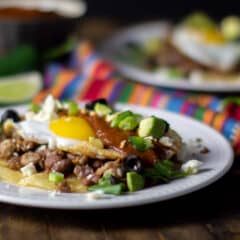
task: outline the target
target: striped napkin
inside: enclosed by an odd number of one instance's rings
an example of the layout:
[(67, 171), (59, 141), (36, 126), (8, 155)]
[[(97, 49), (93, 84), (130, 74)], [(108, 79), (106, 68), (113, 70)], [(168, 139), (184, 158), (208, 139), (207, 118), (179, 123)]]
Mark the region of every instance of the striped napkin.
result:
[(192, 117), (214, 128), (225, 136), (231, 143), (235, 151), (236, 155), (240, 155), (240, 108), (237, 104), (233, 103), (224, 104), (225, 100), (212, 95), (192, 93), (178, 90), (169, 90), (150, 86), (129, 81), (119, 75), (112, 64), (107, 62), (97, 53), (89, 42), (83, 42), (78, 45), (73, 53), (68, 66), (64, 66), (58, 63), (53, 63), (47, 67), (45, 77), (45, 89), (35, 98), (35, 102), (39, 102), (43, 100), (47, 94), (51, 94), (62, 100), (71, 98), (78, 101), (85, 100), (93, 100), (99, 98), (106, 98), (111, 102), (119, 102), (146, 106), (150, 106), (155, 108), (164, 109)]

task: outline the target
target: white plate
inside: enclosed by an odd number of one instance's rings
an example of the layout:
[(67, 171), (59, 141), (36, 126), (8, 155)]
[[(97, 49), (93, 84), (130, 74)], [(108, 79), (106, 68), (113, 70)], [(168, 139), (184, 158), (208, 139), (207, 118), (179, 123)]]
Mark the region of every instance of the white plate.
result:
[[(49, 208), (62, 209), (100, 209), (126, 207), (146, 204), (150, 203), (163, 201), (187, 194), (202, 188), (212, 183), (224, 175), (228, 171), (232, 164), (233, 158), (233, 152), (228, 142), (218, 133), (214, 130), (196, 121), (189, 118), (172, 113), (151, 108), (147, 108), (118, 104), (117, 106), (118, 110), (129, 109), (144, 115), (155, 115), (165, 119), (171, 124), (172, 128), (177, 130), (186, 142), (191, 139), (201, 138), (206, 146), (210, 149), (210, 153), (203, 155), (200, 160), (203, 161), (202, 169), (208, 169), (207, 171), (203, 171), (199, 174), (173, 181), (167, 184), (157, 186), (126, 195), (116, 196), (109, 199), (105, 199), (90, 201), (86, 199), (86, 194), (75, 193), (71, 194), (62, 193), (55, 196), (52, 196), (49, 192), (41, 190), (19, 187), (8, 184), (4, 182), (0, 182), (0, 201), (20, 205)], [(25, 107), (18, 107), (17, 110), (23, 110)]]
[(139, 82), (162, 87), (175, 88), (189, 90), (203, 91), (226, 92), (238, 92), (240, 89), (240, 81), (227, 81), (222, 79), (211, 81), (192, 82), (187, 79), (170, 79), (164, 78), (156, 73), (145, 70), (136, 66), (130, 65), (121, 61), (116, 59), (115, 55), (117, 50), (121, 49), (126, 43), (131, 42), (135, 42), (142, 43), (149, 39), (155, 38), (164, 39), (169, 31), (171, 26), (165, 22), (151, 22), (128, 28), (117, 33), (105, 41), (101, 47), (101, 51), (106, 58), (114, 62), (118, 69), (120, 73), (133, 80)]

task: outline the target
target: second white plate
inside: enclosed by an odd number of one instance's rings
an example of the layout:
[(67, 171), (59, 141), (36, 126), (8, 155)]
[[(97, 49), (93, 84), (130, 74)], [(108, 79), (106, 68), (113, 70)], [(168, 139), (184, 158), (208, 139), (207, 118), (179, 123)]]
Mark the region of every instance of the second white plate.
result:
[(115, 34), (104, 42), (101, 48), (103, 55), (108, 59), (115, 63), (120, 73), (129, 78), (135, 81), (156, 86), (171, 88), (176, 88), (180, 89), (200, 91), (219, 92), (238, 92), (240, 89), (240, 81), (230, 81), (222, 79), (211, 81), (192, 82), (187, 79), (172, 79), (164, 78), (156, 73), (145, 70), (137, 66), (130, 65), (119, 60), (116, 60), (116, 49), (120, 49), (124, 47), (126, 43), (133, 42), (142, 43), (149, 39), (155, 38), (164, 39), (169, 31), (170, 27), (169, 23), (163, 22), (152, 22), (148, 23), (142, 24), (136, 26), (130, 27)]

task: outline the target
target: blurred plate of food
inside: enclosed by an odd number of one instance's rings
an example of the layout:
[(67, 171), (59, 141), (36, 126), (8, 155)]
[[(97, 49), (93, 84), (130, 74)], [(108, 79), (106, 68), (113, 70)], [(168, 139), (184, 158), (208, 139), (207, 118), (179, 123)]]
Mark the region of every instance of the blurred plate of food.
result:
[(240, 91), (240, 20), (238, 17), (230, 16), (217, 23), (204, 13), (194, 13), (179, 23), (174, 25), (167, 22), (150, 22), (131, 27), (115, 34), (103, 44), (101, 49), (105, 56), (116, 64), (120, 72), (127, 77), (140, 82), (157, 86), (193, 90), (224, 92), (231, 91)]

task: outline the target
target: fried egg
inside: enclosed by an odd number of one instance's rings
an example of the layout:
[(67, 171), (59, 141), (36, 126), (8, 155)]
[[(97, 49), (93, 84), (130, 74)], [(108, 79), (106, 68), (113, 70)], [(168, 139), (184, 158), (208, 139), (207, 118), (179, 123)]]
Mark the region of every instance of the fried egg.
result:
[(240, 58), (240, 44), (235, 43), (226, 41), (222, 35), (218, 30), (214, 29), (206, 31), (201, 31), (183, 26), (179, 26), (173, 31), (172, 38), (172, 44), (181, 52), (185, 55), (194, 60), (204, 65), (225, 71), (230, 70), (235, 67), (238, 62)]
[(43, 122), (39, 121), (29, 120), (22, 121), (14, 125), (17, 132), (23, 139), (35, 142), (41, 144), (48, 144), (48, 148), (53, 148), (63, 146), (69, 146), (77, 144), (87, 140), (91, 137), (95, 137), (95, 133), (89, 124), (86, 120), (80, 117), (76, 117), (70, 116), (72, 117), (61, 117), (49, 122)]

